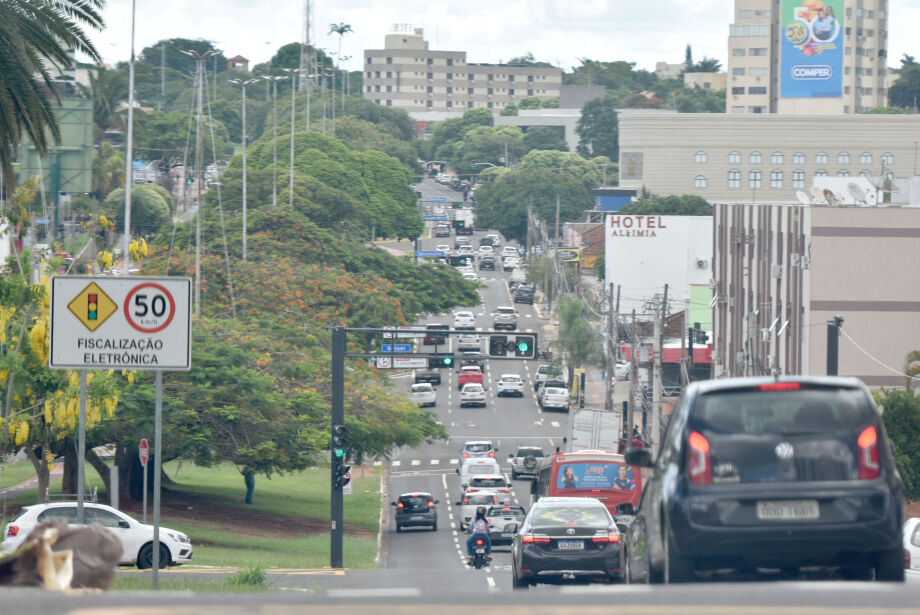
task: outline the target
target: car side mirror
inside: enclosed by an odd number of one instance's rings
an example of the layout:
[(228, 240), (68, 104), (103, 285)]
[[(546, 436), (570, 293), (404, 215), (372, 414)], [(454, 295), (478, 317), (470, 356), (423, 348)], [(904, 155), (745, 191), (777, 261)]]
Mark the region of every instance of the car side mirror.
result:
[(436, 499), (432, 502), (436, 505), (440, 504), (440, 501)]
[(633, 504), (630, 502), (622, 502), (615, 507), (616, 511), (618, 515), (635, 515), (635, 510)]
[(397, 506), (397, 504), (394, 500), (392, 503), (391, 501), (391, 506)]
[(625, 453), (626, 464), (641, 467), (653, 467), (653, 462), (652, 449), (645, 447), (639, 448), (628, 448)]
[(118, 527), (122, 529), (130, 529), (131, 526), (130, 526), (129, 522), (122, 520), (121, 519), (118, 523)]
[(514, 456), (513, 453), (509, 453), (508, 457), (511, 458), (515, 457)]

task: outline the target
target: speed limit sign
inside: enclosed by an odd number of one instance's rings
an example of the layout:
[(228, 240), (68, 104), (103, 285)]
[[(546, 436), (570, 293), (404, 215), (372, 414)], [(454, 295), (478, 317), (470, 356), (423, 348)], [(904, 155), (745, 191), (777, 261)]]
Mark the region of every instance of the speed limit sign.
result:
[(51, 341), (50, 366), (56, 368), (83, 369), (186, 370), (191, 368), (190, 330), (190, 301), (191, 279), (184, 277), (166, 277), (54, 276), (51, 287)]

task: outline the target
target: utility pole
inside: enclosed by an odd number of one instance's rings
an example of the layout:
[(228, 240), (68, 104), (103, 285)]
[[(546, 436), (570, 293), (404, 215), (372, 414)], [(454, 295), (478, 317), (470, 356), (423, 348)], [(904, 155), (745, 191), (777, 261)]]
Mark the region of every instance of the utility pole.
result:
[(531, 196), (527, 211), (527, 230), (525, 248), (525, 258), (530, 257), (532, 238), (532, 232), (531, 227), (532, 215), (533, 199)]
[(258, 79), (242, 80), (238, 79), (228, 80), (232, 84), (240, 86), (242, 91), (242, 201), (242, 258), (244, 262), (247, 260), (247, 141), (246, 86), (257, 83)]
[(839, 345), (839, 337), (844, 318), (839, 315), (835, 315), (832, 320), (827, 320), (827, 348), (826, 373), (829, 377), (838, 375)]
[(130, 254), (129, 250), (132, 197), (133, 179), (133, 121), (135, 73), (135, 11), (136, 1), (132, 0), (131, 17), (131, 45), (129, 67), (129, 83), (127, 119), (127, 135), (125, 155), (126, 173), (124, 228), (124, 275), (129, 276), (129, 266)]
[(283, 68), (282, 70), (288, 73), (292, 81), (291, 112), (291, 123), (289, 173), (289, 205), (293, 207), (294, 199), (294, 167), (295, 145), (295, 125), (296, 87), (297, 75), (303, 75), (302, 69), (297, 69)]
[(663, 297), (661, 305), (656, 310), (654, 349), (654, 365), (652, 387), (653, 387), (652, 420), (650, 435), (652, 442), (653, 452), (657, 454), (660, 447), (660, 432), (662, 387), (662, 369), (661, 364), (662, 360), (664, 336), (664, 326), (667, 310), (668, 285), (665, 284)]
[(553, 299), (557, 297), (558, 291), (557, 269), (558, 265), (557, 255), (559, 242), (559, 229), (560, 207), (560, 198), (557, 193), (556, 203), (555, 234), (552, 249), (553, 283), (552, 293), (550, 299), (550, 307), (552, 304)]
[(330, 93), (331, 97), (331, 136), (335, 136), (336, 103), (335, 100), (335, 82), (338, 63), (338, 56), (336, 56), (336, 62), (332, 68), (332, 76)]
[(614, 408), (613, 401), (613, 381), (615, 374), (615, 351), (616, 341), (614, 337), (616, 315), (614, 311), (614, 287), (613, 283), (608, 283), (607, 302), (607, 318), (605, 355), (606, 355), (605, 409), (609, 411)]
[(272, 135), (273, 147), (273, 170), (272, 193), (272, 203), (273, 207), (277, 207), (277, 83), (287, 78), (284, 76), (275, 76), (267, 75), (262, 78), (271, 83), (273, 100), (273, 131)]
[[(344, 425), (344, 365), (346, 350), (346, 332), (344, 326), (337, 325), (332, 328), (331, 373), (331, 426)], [(331, 492), (330, 513), (331, 521), (330, 534), (331, 538), (330, 551), (330, 567), (335, 568), (343, 568), (343, 538), (344, 534), (343, 507), (343, 490), (337, 487), (335, 471), (331, 471)], [(338, 464), (338, 459), (336, 455), (336, 447), (332, 446), (332, 462), (331, 466), (334, 470)]]
[(197, 92), (196, 147), (197, 199), (196, 224), (196, 255), (194, 301), (194, 311), (196, 317), (200, 316), (200, 301), (202, 273), (201, 268), (201, 233), (203, 204), (202, 199), (203, 184), (202, 161), (202, 141), (201, 128), (203, 109), (203, 85), (206, 60), (217, 52), (212, 50), (201, 54), (191, 50), (181, 52), (196, 60)]
[(627, 432), (625, 435), (629, 440), (632, 436), (632, 431), (634, 427), (635, 397), (635, 388), (637, 383), (638, 377), (637, 346), (636, 311), (634, 307), (632, 311), (631, 340), (631, 368), (629, 372), (629, 389), (627, 419)]
[(162, 111), (163, 106), (165, 105), (166, 87), (165, 66), (166, 48), (165, 43), (161, 43), (161, 81), (159, 111)]
[(615, 355), (616, 361), (620, 359), (619, 329), (618, 327), (620, 307), (620, 302), (622, 290), (620, 285), (618, 285), (617, 288), (615, 311), (616, 318), (615, 322), (616, 328), (615, 351)]
[[(313, 75), (310, 31), (311, 29), (311, 8), (312, 0), (305, 0), (305, 10), (303, 39), (304, 43), (301, 53), (300, 64), (300, 69), (306, 71), (306, 109), (305, 130), (310, 131), (311, 115), (311, 91)], [(302, 90), (305, 82), (302, 78), (301, 83)]]

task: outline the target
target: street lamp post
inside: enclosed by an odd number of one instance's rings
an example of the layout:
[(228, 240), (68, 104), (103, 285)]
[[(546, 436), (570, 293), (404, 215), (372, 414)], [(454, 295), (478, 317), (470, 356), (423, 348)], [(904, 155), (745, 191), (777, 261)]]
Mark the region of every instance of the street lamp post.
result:
[(233, 79), (228, 82), (241, 87), (242, 97), (242, 202), (242, 255), (243, 261), (247, 261), (247, 134), (246, 111), (246, 87), (253, 84), (258, 83), (257, 79), (242, 80), (238, 79)]
[(292, 81), (291, 113), (290, 140), (289, 180), (289, 205), (293, 207), (294, 197), (294, 170), (295, 136), (295, 123), (296, 89), (295, 85), (297, 76), (303, 77), (305, 71), (303, 69), (283, 68), (282, 70), (288, 73)]
[(182, 53), (196, 59), (196, 73), (198, 78), (197, 99), (196, 146), (197, 197), (196, 226), (196, 255), (194, 301), (195, 313), (196, 317), (200, 315), (200, 298), (202, 273), (201, 268), (201, 233), (203, 204), (202, 199), (203, 182), (202, 163), (202, 144), (201, 127), (203, 108), (202, 100), (203, 96), (204, 64), (206, 60), (218, 53), (215, 49), (201, 54), (194, 50), (182, 51)]
[[(347, 69), (345, 69), (340, 77), (342, 83), (341, 110), (344, 115), (345, 112), (345, 98), (350, 88), (350, 80), (348, 77)], [(343, 63), (347, 63), (353, 56), (343, 56), (338, 59)]]
[(277, 207), (277, 83), (286, 79), (286, 76), (275, 76), (267, 75), (262, 78), (271, 83), (272, 87), (273, 107), (273, 171), (272, 194), (272, 203), (273, 207)]

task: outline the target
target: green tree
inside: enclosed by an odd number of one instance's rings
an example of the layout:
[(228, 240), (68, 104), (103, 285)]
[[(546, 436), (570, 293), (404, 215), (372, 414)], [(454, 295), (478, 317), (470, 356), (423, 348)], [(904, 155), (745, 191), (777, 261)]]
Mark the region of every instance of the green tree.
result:
[[(195, 135), (189, 131), (194, 129), (194, 125), (190, 126), (190, 119), (188, 111), (174, 111), (170, 113), (150, 112), (135, 114), (135, 151), (149, 160), (155, 160), (175, 158), (182, 159), (186, 148)], [(224, 159), (232, 155), (234, 150), (227, 127), (215, 118), (204, 117), (202, 121), (202, 159), (204, 164), (210, 164), (215, 158)], [(213, 127), (216, 153), (211, 148), (211, 127)]]
[(889, 89), (889, 104), (893, 106), (904, 108), (913, 108), (917, 106), (920, 99), (920, 65), (916, 64), (909, 64), (903, 66), (899, 71), (897, 80), (893, 83)]
[(576, 131), (580, 140), (577, 150), (582, 156), (605, 156), (614, 160), (618, 159), (618, 126), (617, 105), (613, 98), (609, 97), (595, 99), (587, 102), (582, 109), (581, 116), (576, 125)]
[(553, 150), (568, 151), (569, 147), (564, 137), (564, 128), (560, 126), (532, 126), (527, 128), (524, 138), (524, 149), (528, 152), (534, 150)]
[(543, 99), (541, 107), (547, 109), (552, 109), (559, 108), (559, 97), (550, 97)]
[(440, 159), (445, 159), (451, 158), (451, 165), (460, 174), (475, 173), (478, 169), (472, 165), (478, 162), (486, 162), (496, 165), (512, 166), (514, 160), (519, 160), (525, 151), (523, 131), (518, 127), (512, 126), (475, 126), (464, 133), (462, 140), (454, 144), (452, 156), (447, 156), (447, 149), (439, 149), (436, 155)]
[(898, 470), (905, 484), (905, 494), (909, 500), (920, 500), (920, 398), (911, 390), (883, 389), (874, 393), (877, 403), (884, 407), (883, 420), (890, 440), (894, 445), (894, 455)]
[(901, 108), (888, 106), (882, 107), (876, 107), (860, 112), (863, 114), (908, 114), (908, 111)]
[(507, 63), (508, 65), (517, 66), (546, 67), (552, 67), (553, 65), (547, 62), (536, 61), (532, 52), (528, 52), (521, 56), (517, 56), (510, 59)]
[(675, 215), (698, 216), (712, 216), (712, 205), (703, 198), (695, 195), (669, 195), (667, 196), (652, 196), (635, 201), (621, 208), (618, 213), (634, 215)]
[(694, 72), (715, 73), (721, 71), (721, 63), (718, 59), (710, 58), (704, 56), (704, 57), (690, 68), (687, 69), (686, 72)]
[(116, 188), (123, 187), (125, 182), (125, 166), (124, 155), (107, 142), (103, 142), (98, 151), (94, 152), (93, 162), (92, 189), (97, 198), (102, 198)]
[(686, 46), (685, 52), (684, 69), (686, 72), (690, 72), (694, 66), (691, 45), (688, 43)]
[(593, 330), (587, 320), (588, 316), (581, 297), (574, 297), (561, 300), (558, 305), (558, 311), (560, 326), (559, 338), (556, 343), (568, 358), (568, 382), (572, 381), (573, 369), (580, 368), (587, 364), (595, 364), (600, 360), (601, 350), (599, 342), (600, 335)]
[(519, 110), (517, 105), (512, 103), (507, 105), (501, 110), (500, 115), (503, 116), (517, 116)]
[[(224, 71), (228, 65), (227, 58), (215, 47), (214, 42), (202, 39), (172, 38), (161, 40), (147, 47), (143, 48), (138, 56), (139, 63), (144, 63), (159, 70), (162, 57), (162, 47), (165, 47), (166, 58), (165, 63), (167, 67), (184, 75), (194, 73), (196, 69), (196, 60), (192, 57), (183, 53), (185, 51), (193, 51), (202, 55), (208, 52), (218, 52), (216, 59), (217, 65)], [(208, 61), (213, 65), (215, 60), (213, 58)]]
[[(162, 188), (154, 184), (144, 184), (133, 187), (131, 195), (132, 200), (131, 211), (132, 232), (136, 234), (151, 234), (159, 232), (163, 226), (169, 221), (172, 208), (172, 197)], [(107, 195), (102, 205), (102, 211), (111, 219), (121, 219), (124, 211), (125, 195), (124, 188), (118, 188)]]
[(88, 35), (82, 28), (102, 29), (103, 21), (100, 12), (102, 0), (6, 0), (0, 4), (0, 171), (9, 185), (15, 184), (11, 155), (25, 135), (34, 144), (39, 154), (46, 155), (50, 143), (60, 141), (60, 129), (52, 104), (55, 88), (50, 70), (52, 65), (62, 68), (73, 67), (70, 49), (88, 55), (94, 62), (101, 59)]
[(695, 86), (691, 88), (682, 88), (674, 92), (672, 99), (676, 110), (682, 113), (725, 113), (725, 90), (708, 90)]
[(528, 110), (538, 109), (542, 108), (542, 102), (539, 98), (535, 97), (526, 97), (520, 101), (518, 105), (519, 109), (523, 109)]

